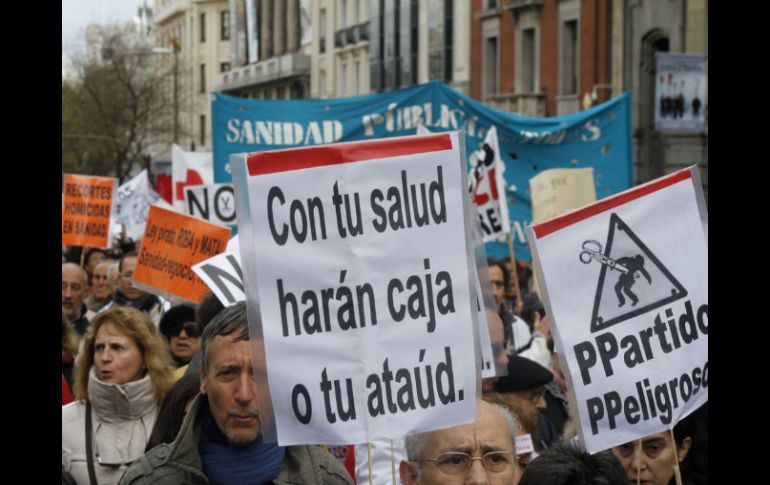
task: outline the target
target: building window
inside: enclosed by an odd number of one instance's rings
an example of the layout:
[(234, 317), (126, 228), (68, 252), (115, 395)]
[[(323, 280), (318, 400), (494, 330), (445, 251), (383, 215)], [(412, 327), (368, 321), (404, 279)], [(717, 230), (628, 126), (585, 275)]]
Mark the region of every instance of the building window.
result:
[(200, 16), (200, 42), (203, 43), (206, 41), (205, 17), (205, 13), (201, 13)]
[(484, 44), (484, 54), (483, 61), (484, 65), (483, 72), (483, 84), (484, 88), (483, 97), (487, 98), (498, 93), (498, 37), (486, 37)]
[(206, 136), (206, 115), (204, 114), (199, 116), (200, 122), (199, 132), (200, 136), (200, 146), (203, 147), (205, 146)]
[(220, 63), (220, 72), (223, 73), (228, 71), (231, 69), (231, 65), (230, 62), (222, 62), (224, 63)]
[(324, 98), (326, 95), (327, 83), (327, 79), (326, 71), (322, 69), (322, 70), (319, 71), (319, 97)]
[(428, 41), (429, 63), (429, 78), (444, 80), (448, 82), (452, 80), (452, 57), (453, 27), (452, 23), (453, 15), (453, 0), (428, 0)]
[(326, 39), (327, 17), (327, 13), (325, 8), (320, 9), (319, 24), (319, 53), (321, 54), (325, 53), (326, 47)]
[(570, 20), (563, 23), (561, 49), (562, 47), (561, 64), (562, 71), (561, 82), (561, 94), (578, 94), (578, 63), (579, 59), (578, 40), (578, 20)]
[(535, 80), (536, 54), (535, 33), (535, 28), (530, 28), (522, 31), (521, 65), (522, 73), (522, 81), (521, 90), (526, 93), (536, 93)]
[(206, 67), (205, 63), (204, 63), (200, 65), (200, 93), (205, 93), (206, 91), (206, 73), (205, 69)]
[(230, 40), (230, 21), (229, 12), (230, 11), (226, 10), (221, 12), (220, 17), (220, 40), (227, 41), (225, 40)]

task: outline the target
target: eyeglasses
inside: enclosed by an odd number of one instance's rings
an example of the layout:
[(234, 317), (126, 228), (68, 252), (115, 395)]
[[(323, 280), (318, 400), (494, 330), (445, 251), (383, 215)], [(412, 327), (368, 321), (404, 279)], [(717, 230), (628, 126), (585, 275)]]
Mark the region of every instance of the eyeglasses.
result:
[(544, 386), (532, 392), (530, 399), (533, 404), (537, 404), (539, 401), (544, 395), (546, 390)]
[(448, 475), (462, 475), (466, 473), (470, 470), (473, 461), (480, 460), (486, 471), (493, 473), (499, 473), (508, 470), (514, 462), (515, 458), (512, 451), (491, 451), (479, 457), (475, 457), (465, 452), (449, 452), (443, 453), (432, 459), (418, 460), (421, 462), (433, 462), (440, 471)]
[(195, 338), (200, 337), (201, 333), (197, 324), (186, 324), (188, 325), (175, 326), (168, 329), (169, 338), (174, 337), (180, 335), (182, 330), (184, 330), (188, 337)]

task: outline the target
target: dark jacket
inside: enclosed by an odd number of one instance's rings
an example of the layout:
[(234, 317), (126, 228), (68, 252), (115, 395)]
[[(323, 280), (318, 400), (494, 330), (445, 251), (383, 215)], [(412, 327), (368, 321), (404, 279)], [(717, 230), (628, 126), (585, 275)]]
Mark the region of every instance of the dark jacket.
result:
[[(202, 418), (200, 406), (201, 399), (206, 398), (198, 394), (192, 405), (177, 437), (173, 443), (159, 445), (143, 455), (128, 468), (120, 480), (119, 484), (127, 485), (150, 484), (209, 484), (208, 478), (203, 474), (201, 458), (198, 450), (202, 429)], [(352, 479), (341, 463), (329, 453), (322, 450), (316, 446), (288, 446), (286, 450), (285, 458), (278, 476), (272, 483), (278, 485), (353, 485)]]

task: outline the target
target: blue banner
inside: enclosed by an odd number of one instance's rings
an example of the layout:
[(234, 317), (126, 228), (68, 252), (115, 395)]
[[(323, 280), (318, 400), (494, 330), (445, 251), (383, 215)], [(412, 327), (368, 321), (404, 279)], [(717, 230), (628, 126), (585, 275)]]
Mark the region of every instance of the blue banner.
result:
[[(627, 93), (588, 110), (560, 117), (530, 118), (495, 110), (456, 91), (440, 81), (433, 81), (422, 85), (382, 93), (339, 99), (277, 100), (254, 100), (213, 93), (212, 109), (214, 172), (215, 183), (231, 183), (230, 154), (348, 141), (414, 135), (420, 123), (433, 132), (465, 129), (467, 155), (479, 149), (490, 126), (497, 127), (501, 155), (506, 167), (507, 197), (516, 258), (522, 261), (532, 261), (525, 239), (525, 227), (531, 223), (531, 198), (529, 194), (529, 179), (546, 169), (593, 167), (597, 200), (632, 187), (632, 152), (630, 110), (630, 97)], [(486, 243), (487, 255), (499, 259), (508, 258), (507, 243)]]

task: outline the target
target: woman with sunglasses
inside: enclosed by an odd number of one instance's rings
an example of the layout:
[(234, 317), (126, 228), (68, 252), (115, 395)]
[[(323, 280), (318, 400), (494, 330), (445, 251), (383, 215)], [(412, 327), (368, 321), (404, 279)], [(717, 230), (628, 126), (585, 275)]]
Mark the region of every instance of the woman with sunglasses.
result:
[(155, 327), (144, 313), (128, 307), (114, 307), (98, 315), (91, 321), (75, 366), (74, 381), (75, 401), (62, 407), (62, 459), (63, 473), (68, 472), (78, 484), (115, 484), (127, 467), (142, 455), (154, 425), (159, 407), (172, 385), (172, 369), (170, 356)]
[(159, 325), (159, 329), (168, 345), (176, 368), (178, 369), (187, 365), (195, 354), (200, 350), (201, 344), (201, 333), (197, 321), (194, 307), (183, 304), (168, 310), (163, 316)]

